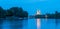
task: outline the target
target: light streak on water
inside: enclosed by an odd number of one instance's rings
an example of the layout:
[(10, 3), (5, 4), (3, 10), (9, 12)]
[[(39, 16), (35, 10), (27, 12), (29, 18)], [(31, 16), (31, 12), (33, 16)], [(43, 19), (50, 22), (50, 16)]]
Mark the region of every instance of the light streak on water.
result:
[(37, 29), (40, 29), (41, 25), (40, 19), (37, 19)]

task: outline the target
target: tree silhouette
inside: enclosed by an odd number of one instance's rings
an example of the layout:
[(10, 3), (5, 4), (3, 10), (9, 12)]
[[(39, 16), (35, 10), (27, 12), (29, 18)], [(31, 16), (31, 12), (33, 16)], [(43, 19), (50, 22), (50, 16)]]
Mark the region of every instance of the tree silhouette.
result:
[(7, 18), (8, 17), (13, 16), (13, 12), (11, 10), (7, 10), (6, 13)]
[(17, 17), (22, 17), (20, 18), (28, 17), (28, 12), (22, 10), (24, 9), (20, 8), (19, 9), (19, 10), (16, 14)]
[(12, 7), (11, 9), (10, 7), (10, 11), (14, 14), (13, 15), (17, 17), (21, 15), (20, 14), (24, 11), (22, 10), (24, 9), (16, 7)]
[(5, 15), (6, 11), (1, 7), (0, 8), (0, 18), (5, 18)]
[(23, 13), (24, 17), (28, 17), (28, 14), (25, 10)]
[(16, 17), (20, 17), (23, 16), (23, 9), (22, 8), (18, 8), (18, 10), (15, 15)]
[(28, 12), (24, 11), (23, 10), (20, 6), (20, 8), (18, 7), (13, 7), (7, 10), (4, 10), (1, 6), (0, 9), (0, 18), (8, 17), (12, 16), (24, 18), (24, 17), (28, 17)]

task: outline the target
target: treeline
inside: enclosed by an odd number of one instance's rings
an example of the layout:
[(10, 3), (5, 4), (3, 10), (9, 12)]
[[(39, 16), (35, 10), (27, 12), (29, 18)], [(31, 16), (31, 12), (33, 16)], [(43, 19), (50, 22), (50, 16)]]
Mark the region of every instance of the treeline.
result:
[(24, 17), (28, 17), (28, 12), (26, 11), (22, 11), (24, 10), (20, 7), (21, 8), (17, 7), (13, 7), (9, 9), (5, 10), (1, 7), (0, 8), (0, 18), (11, 17), (12, 16), (24, 18)]

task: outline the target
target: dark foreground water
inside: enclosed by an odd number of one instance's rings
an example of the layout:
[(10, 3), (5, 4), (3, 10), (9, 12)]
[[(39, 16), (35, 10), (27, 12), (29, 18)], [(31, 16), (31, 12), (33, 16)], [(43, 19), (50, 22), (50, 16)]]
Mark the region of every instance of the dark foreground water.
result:
[[(23, 20), (16, 18), (3, 18), (1, 19), (0, 20), (0, 29), (37, 29), (36, 23), (36, 19), (21, 19)], [(57, 19), (48, 19), (46, 22), (46, 19), (42, 19), (40, 20), (41, 24), (40, 22), (41, 26), (40, 29), (60, 29), (60, 19), (55, 20)]]

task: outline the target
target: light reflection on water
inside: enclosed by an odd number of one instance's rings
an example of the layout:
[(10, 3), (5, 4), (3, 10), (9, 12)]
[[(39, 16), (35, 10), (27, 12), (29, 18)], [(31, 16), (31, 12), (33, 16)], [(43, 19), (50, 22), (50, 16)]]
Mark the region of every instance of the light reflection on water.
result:
[[(46, 22), (46, 19), (41, 19), (41, 29), (60, 29), (60, 20), (59, 22), (60, 19), (56, 20), (57, 19), (48, 19)], [(29, 19), (29, 26), (30, 28), (28, 29), (37, 29), (36, 26), (36, 19)]]
[[(11, 22), (7, 20), (4, 21), (3, 22), (0, 20), (0, 29), (37, 29), (37, 22), (36, 22), (36, 19), (28, 19), (28, 20), (24, 20), (22, 21), (20, 20), (20, 21), (18, 20)], [(41, 19), (41, 29), (60, 29), (60, 21), (59, 21), (60, 19), (56, 20), (56, 19), (49, 19), (47, 21), (45, 19)], [(21, 22), (20, 22), (21, 21)], [(2, 23), (1, 23), (2, 22)]]

